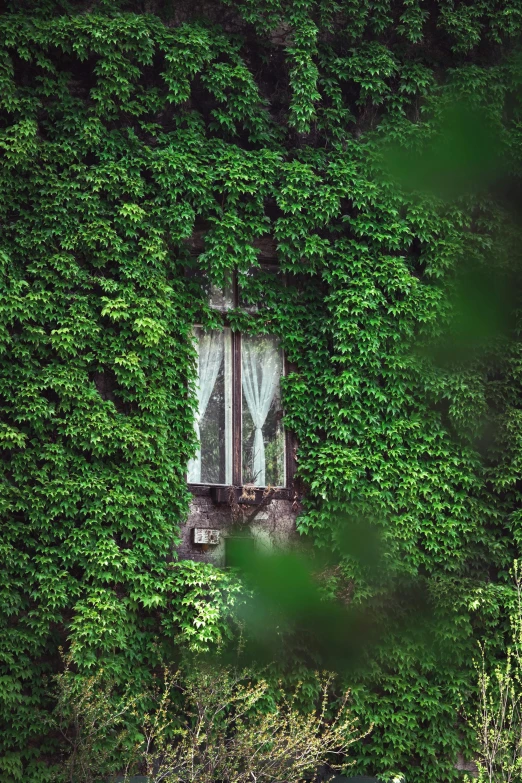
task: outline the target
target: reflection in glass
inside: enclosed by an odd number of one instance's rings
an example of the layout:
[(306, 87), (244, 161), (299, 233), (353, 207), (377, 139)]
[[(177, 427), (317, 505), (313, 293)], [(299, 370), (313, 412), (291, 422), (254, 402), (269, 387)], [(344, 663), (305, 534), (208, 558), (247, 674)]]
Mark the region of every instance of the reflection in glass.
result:
[(244, 336), (242, 340), (242, 390), (243, 394), (242, 415), (242, 454), (243, 482), (263, 486), (284, 486), (285, 482), (284, 435), (283, 431), (280, 380), (283, 367), (282, 354), (275, 337), (263, 336)]
[(200, 445), (197, 454), (189, 463), (187, 475), (189, 483), (228, 484), (232, 483), (231, 412), (231, 338), (230, 329), (205, 331), (197, 326), (194, 331), (197, 344), (199, 373), (197, 390), (198, 412), (194, 424)]
[(234, 307), (234, 291), (232, 283), (228, 283), (223, 287), (219, 287), (211, 283), (209, 295), (209, 304), (211, 308), (222, 312), (226, 312)]
[[(282, 274), (279, 266), (271, 264), (261, 264), (239, 274), (238, 279), (238, 291), (239, 307), (249, 313), (256, 313), (263, 309), (266, 305), (266, 294), (268, 290), (274, 292), (274, 282), (280, 286), (284, 284), (284, 275)], [(248, 285), (249, 277), (254, 282)], [(248, 290), (249, 296), (246, 295)]]

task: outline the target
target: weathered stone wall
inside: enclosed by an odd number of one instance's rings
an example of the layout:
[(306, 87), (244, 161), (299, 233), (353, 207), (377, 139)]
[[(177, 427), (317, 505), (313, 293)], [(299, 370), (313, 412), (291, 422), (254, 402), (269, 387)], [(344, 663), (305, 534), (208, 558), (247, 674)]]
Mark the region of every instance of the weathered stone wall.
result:
[[(254, 540), (255, 546), (266, 550), (287, 545), (298, 538), (295, 525), (297, 512), (291, 500), (273, 499), (259, 507), (241, 507), (234, 509), (229, 504), (216, 504), (210, 496), (194, 496), (187, 521), (181, 530), (182, 541), (177, 549), (178, 558), (212, 563), (221, 567), (225, 565), (225, 539), (229, 536), (238, 535), (250, 535)], [(220, 531), (220, 543), (216, 545), (203, 545), (194, 543), (193, 528), (208, 528)]]

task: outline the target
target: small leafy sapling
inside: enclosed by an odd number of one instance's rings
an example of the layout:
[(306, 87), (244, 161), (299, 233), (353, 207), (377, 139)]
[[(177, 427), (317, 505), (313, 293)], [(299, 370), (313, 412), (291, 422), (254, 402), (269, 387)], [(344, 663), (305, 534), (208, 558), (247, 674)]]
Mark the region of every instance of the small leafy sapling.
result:
[(487, 665), (485, 648), (482, 644), (480, 658), (475, 662), (478, 686), (478, 702), (476, 712), (471, 721), (477, 737), (478, 755), (478, 783), (513, 783), (522, 779), (522, 578), (517, 561), (514, 561), (513, 571), (516, 593), (516, 603), (511, 615), (511, 643), (506, 649), (504, 658), (491, 671)]

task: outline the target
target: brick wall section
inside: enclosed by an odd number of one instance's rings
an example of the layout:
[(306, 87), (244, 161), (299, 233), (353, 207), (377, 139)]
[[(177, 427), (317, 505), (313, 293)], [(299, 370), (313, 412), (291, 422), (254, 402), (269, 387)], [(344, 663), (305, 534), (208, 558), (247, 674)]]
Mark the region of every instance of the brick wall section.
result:
[[(298, 538), (295, 528), (296, 513), (292, 507), (292, 502), (288, 500), (274, 499), (259, 509), (254, 506), (241, 507), (243, 519), (239, 523), (234, 521), (231, 507), (226, 504), (215, 504), (209, 496), (194, 496), (186, 524), (181, 527), (182, 540), (177, 549), (178, 558), (213, 563), (218, 566), (223, 566), (225, 562), (225, 538), (230, 535), (251, 535), (255, 540), (256, 546), (265, 549), (287, 545)], [(221, 530), (221, 542), (216, 546), (205, 547), (193, 543), (193, 528), (208, 528)]]

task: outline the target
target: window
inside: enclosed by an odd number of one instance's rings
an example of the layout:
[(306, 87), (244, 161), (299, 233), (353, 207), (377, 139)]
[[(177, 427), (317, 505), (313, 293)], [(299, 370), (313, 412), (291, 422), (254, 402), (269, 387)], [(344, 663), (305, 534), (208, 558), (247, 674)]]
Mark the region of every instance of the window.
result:
[[(284, 371), (284, 357), (277, 338), (273, 336), (237, 334), (227, 326), (225, 317), (223, 329), (207, 331), (195, 326), (194, 335), (198, 354), (199, 380), (197, 388), (198, 412), (194, 424), (199, 443), (198, 453), (189, 463), (187, 474), (188, 483), (207, 485), (237, 485), (249, 484), (259, 487), (285, 487), (288, 483), (286, 436), (283, 429), (280, 381)], [(211, 306), (224, 312), (237, 301), (237, 290), (221, 292), (214, 288), (210, 295)]]

